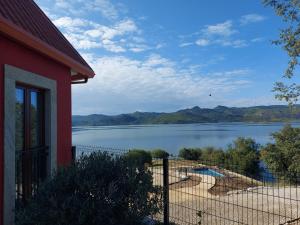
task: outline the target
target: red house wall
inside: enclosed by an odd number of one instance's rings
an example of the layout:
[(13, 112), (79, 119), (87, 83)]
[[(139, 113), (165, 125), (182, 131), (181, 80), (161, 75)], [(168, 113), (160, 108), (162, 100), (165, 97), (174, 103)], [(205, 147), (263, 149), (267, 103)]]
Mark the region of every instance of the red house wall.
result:
[(4, 110), (4, 64), (8, 64), (34, 73), (39, 74), (51, 79), (56, 80), (57, 84), (57, 152), (57, 161), (59, 166), (68, 164), (71, 160), (71, 147), (72, 143), (71, 124), (71, 82), (70, 69), (59, 63), (54, 61), (15, 42), (5, 37), (0, 34), (0, 109), (0, 225), (2, 224), (3, 218), (3, 182), (4, 173), (3, 175), (4, 155)]

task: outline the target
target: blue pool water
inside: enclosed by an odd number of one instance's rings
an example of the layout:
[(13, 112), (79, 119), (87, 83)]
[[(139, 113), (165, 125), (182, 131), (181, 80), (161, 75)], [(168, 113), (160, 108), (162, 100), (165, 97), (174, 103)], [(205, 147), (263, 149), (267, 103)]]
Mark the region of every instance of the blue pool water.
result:
[(212, 169), (202, 168), (198, 169), (193, 169), (193, 172), (196, 173), (205, 175), (209, 175), (215, 177), (224, 177), (224, 175)]

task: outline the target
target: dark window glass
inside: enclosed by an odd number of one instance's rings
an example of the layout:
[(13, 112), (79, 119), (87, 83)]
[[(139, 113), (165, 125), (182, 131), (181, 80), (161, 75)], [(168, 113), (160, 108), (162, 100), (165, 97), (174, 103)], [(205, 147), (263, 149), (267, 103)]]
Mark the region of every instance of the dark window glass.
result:
[(30, 147), (33, 148), (40, 146), (41, 146), (42, 142), (42, 132), (43, 134), (42, 127), (42, 121), (43, 123), (42, 116), (43, 107), (42, 104), (42, 93), (35, 91), (31, 91), (30, 94), (30, 99), (31, 103), (30, 108), (31, 112), (30, 113), (31, 118), (30, 135)]
[(17, 88), (16, 91), (16, 121), (16, 137), (15, 135), (16, 140), (15, 145), (17, 151), (25, 149), (24, 148), (24, 132), (25, 116), (24, 111), (25, 113), (25, 108), (24, 104), (25, 100), (25, 90), (21, 88)]
[(18, 85), (16, 88), (16, 103), (15, 107), (16, 117), (16, 135), (15, 133), (16, 141), (16, 158), (15, 156), (16, 164), (16, 197), (17, 201), (26, 202), (35, 192), (40, 184), (45, 178), (47, 174), (47, 148), (44, 144), (44, 91), (33, 87)]

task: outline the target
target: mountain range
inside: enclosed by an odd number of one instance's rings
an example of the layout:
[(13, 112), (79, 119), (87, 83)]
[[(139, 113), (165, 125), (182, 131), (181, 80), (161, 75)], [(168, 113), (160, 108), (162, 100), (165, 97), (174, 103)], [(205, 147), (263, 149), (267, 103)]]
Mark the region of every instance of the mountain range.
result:
[(291, 121), (295, 121), (300, 119), (300, 105), (296, 105), (291, 108), (287, 106), (279, 105), (274, 105), (270, 106), (237, 107), (218, 106), (212, 109), (206, 108), (201, 108), (197, 106), (169, 113), (145, 112), (137, 112), (125, 114), (115, 115), (91, 114), (93, 115), (75, 115), (72, 117), (73, 121), (72, 122), (73, 126), (95, 126), (118, 125), (129, 125), (152, 124), (177, 124), (200, 123), (227, 122), (268, 122)]

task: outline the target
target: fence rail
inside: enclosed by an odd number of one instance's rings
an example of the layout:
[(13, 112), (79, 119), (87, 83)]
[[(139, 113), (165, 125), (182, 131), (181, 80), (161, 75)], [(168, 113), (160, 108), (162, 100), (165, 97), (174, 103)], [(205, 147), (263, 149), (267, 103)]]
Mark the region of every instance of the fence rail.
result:
[[(295, 175), (293, 178), (270, 171), (258, 174), (249, 174), (241, 170), (235, 165), (221, 165), (212, 161), (196, 161), (184, 160), (177, 157), (173, 157), (168, 159), (153, 159), (152, 163), (149, 167), (153, 175), (153, 184), (163, 187), (163, 192), (164, 208), (161, 214), (156, 215), (156, 219), (160, 219), (165, 224), (174, 223), (180, 225), (228, 225), (237, 225), (241, 224), (246, 225), (285, 225), (289, 224), (293, 225), (300, 224), (300, 192), (299, 181), (300, 176)], [(114, 154), (125, 154), (131, 150), (125, 149), (119, 149), (94, 146), (76, 146), (76, 155), (87, 154), (94, 151), (99, 151), (108, 152)]]

